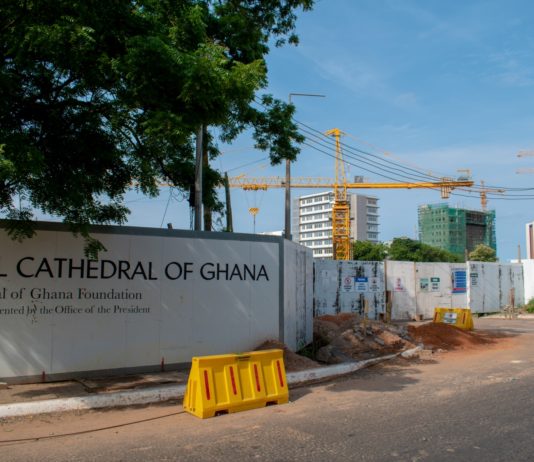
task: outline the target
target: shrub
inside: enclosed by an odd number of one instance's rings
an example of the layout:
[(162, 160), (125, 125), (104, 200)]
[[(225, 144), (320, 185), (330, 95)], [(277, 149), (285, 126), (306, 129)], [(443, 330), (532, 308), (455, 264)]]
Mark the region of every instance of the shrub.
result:
[(530, 300), (529, 301), (524, 307), (525, 310), (530, 313), (534, 313), (534, 298)]

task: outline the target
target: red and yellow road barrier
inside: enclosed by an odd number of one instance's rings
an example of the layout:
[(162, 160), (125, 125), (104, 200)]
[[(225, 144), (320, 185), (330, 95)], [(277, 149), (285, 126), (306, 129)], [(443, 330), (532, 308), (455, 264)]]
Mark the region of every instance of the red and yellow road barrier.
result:
[(288, 402), (288, 390), (283, 359), (283, 350), (265, 350), (239, 354), (233, 354), (198, 357), (193, 357), (191, 369), (183, 402), (184, 410), (200, 418), (209, 418), (221, 413), (232, 413), (262, 407), (271, 404), (282, 404)]

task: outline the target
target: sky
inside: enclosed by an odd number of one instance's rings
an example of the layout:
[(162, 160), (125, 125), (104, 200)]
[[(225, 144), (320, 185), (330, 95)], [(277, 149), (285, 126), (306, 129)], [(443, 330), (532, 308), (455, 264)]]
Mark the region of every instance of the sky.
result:
[[(391, 181), (383, 176), (392, 176), (375, 162), (396, 162), (437, 177), (457, 177), (466, 173), (457, 170), (470, 169), (475, 183), (502, 188), (534, 188), (534, 174), (517, 174), (516, 169), (534, 167), (534, 157), (517, 157), (519, 151), (534, 150), (534, 36), (531, 20), (534, 16), (534, 5), (531, 1), (497, 0), (443, 2), (439, 0), (318, 0), (312, 12), (301, 13), (297, 22), (298, 46), (273, 47), (268, 57), (269, 84), (265, 92), (287, 101), (289, 93), (315, 93), (326, 97), (292, 97), (296, 110), (295, 119), (312, 135), (337, 127), (347, 134), (341, 141), (351, 148), (347, 177), (363, 175), (368, 182)], [(502, 261), (518, 257), (518, 245), (525, 256), (525, 224), (534, 220), (534, 191), (507, 191), (503, 194), (489, 194), (488, 208), (496, 210), (497, 254)], [(417, 207), (422, 204), (444, 202), (437, 191), (429, 190), (393, 190), (373, 189), (360, 192), (380, 198), (380, 240), (387, 241), (400, 236), (417, 237)], [(284, 226), (284, 192), (278, 189), (261, 192), (248, 192), (232, 188), (232, 203), (235, 231), (249, 233), (282, 230)], [(191, 219), (186, 199), (163, 188), (159, 197), (151, 200), (129, 193), (125, 200), (132, 211), (128, 225), (159, 227), (171, 222), (174, 228), (190, 229)], [(230, 146), (222, 146), (223, 153), (213, 165), (231, 176), (244, 174), (250, 177), (285, 175), (284, 165), (270, 166), (265, 153), (255, 149), (246, 133)], [(304, 146), (292, 169), (292, 176), (335, 177), (334, 158), (308, 146)], [(479, 193), (463, 191), (446, 201), (453, 206), (480, 209)], [(379, 157), (359, 153), (368, 163), (359, 163), (353, 147)], [(320, 191), (294, 189), (291, 197)], [(249, 207), (259, 207), (255, 228)], [(532, 194), (531, 200), (519, 200), (514, 194)], [(329, 150), (316, 144), (317, 138), (309, 137), (309, 145)]]

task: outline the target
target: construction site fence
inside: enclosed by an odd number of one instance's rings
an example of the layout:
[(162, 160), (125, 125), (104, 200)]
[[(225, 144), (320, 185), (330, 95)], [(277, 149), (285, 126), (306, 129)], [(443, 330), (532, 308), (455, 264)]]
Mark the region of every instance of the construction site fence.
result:
[(292, 351), (312, 342), (313, 304), (313, 251), (277, 236), (202, 232), (117, 226), (91, 227), (90, 234), (108, 249), (99, 255), (99, 261), (84, 258), (84, 241), (74, 236), (66, 226), (58, 223), (37, 223), (37, 235), (21, 243), (10, 239), (0, 219), (0, 382), (25, 382), (70, 379), (91, 374), (159, 371), (185, 367), (193, 357), (252, 350), (267, 340), (283, 341)]
[(433, 319), (435, 307), (457, 307), (470, 308), (472, 313), (486, 313), (503, 311), (510, 303), (520, 307), (525, 301), (525, 289), (522, 264), (484, 263), (480, 262), (454, 263), (423, 263), (399, 261), (371, 262), (319, 260), (315, 262), (314, 283), (314, 316), (351, 312), (373, 319), (409, 320), (414, 319)]
[(524, 278), (525, 283), (524, 284), (524, 295), (525, 303), (529, 301), (534, 298), (534, 260), (529, 259), (527, 260), (523, 260), (522, 263)]

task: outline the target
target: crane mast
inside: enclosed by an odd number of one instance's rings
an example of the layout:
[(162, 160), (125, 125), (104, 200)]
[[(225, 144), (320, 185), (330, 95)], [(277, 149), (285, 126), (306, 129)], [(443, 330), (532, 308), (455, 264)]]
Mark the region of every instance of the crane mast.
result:
[(335, 260), (351, 260), (350, 230), (350, 206), (347, 194), (347, 184), (345, 170), (345, 166), (343, 161), (340, 141), (340, 137), (342, 133), (339, 129), (335, 128), (326, 132), (326, 136), (333, 136), (335, 140), (336, 153), (335, 160), (335, 167), (334, 202), (332, 210), (332, 231), (333, 255)]

